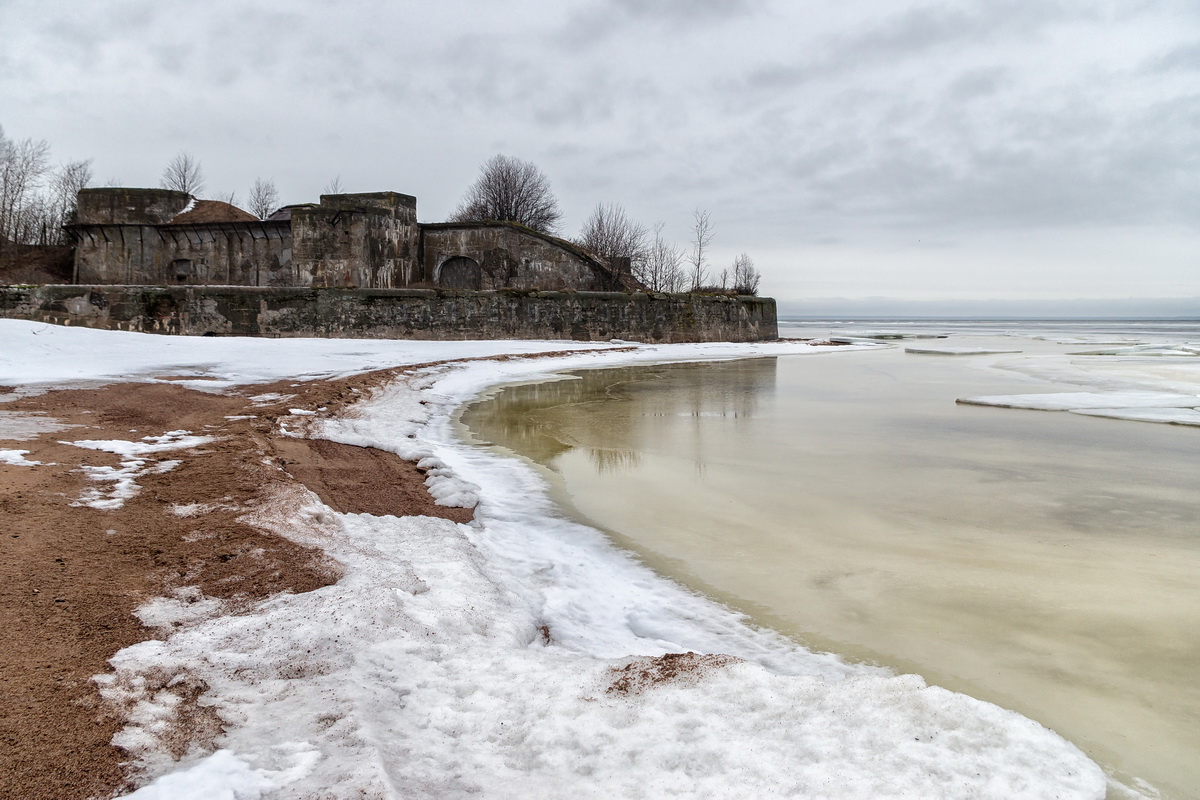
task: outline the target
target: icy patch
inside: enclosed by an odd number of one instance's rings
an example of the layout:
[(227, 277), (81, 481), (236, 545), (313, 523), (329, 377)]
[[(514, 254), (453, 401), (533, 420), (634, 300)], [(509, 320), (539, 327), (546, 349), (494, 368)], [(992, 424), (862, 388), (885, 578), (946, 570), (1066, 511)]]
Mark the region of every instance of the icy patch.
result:
[(135, 610), (134, 615), (144, 625), (151, 628), (170, 629), (187, 624), (193, 624), (219, 615), (224, 608), (224, 603), (219, 599), (205, 596), (198, 587), (188, 586), (175, 589), (170, 597), (160, 597), (152, 599)]
[(135, 457), (168, 450), (190, 448), (216, 441), (216, 436), (191, 435), (191, 431), (177, 430), (157, 436), (148, 436), (139, 441), (117, 440), (85, 440), (70, 442), (60, 442), (83, 448), (109, 452), (119, 455)]
[(107, 490), (90, 487), (71, 506), (85, 506), (103, 510), (116, 510), (140, 491), (136, 478), (145, 474), (161, 474), (175, 468), (182, 462), (174, 459), (160, 461), (141, 457), (153, 453), (195, 447), (215, 441), (216, 437), (191, 435), (191, 431), (177, 430), (158, 436), (148, 436), (139, 441), (115, 440), (85, 440), (61, 443), (88, 449), (114, 453), (123, 457), (118, 467), (85, 465), (80, 468), (91, 481), (112, 484)]
[(1149, 344), (1098, 350), (1077, 352), (1072, 354), (1079, 356), (1137, 356), (1160, 357), (1195, 357), (1200, 356), (1200, 344), (1183, 343), (1175, 344)]
[(1193, 426), (1200, 426), (1200, 407), (1191, 409), (1183, 408), (1137, 408), (1085, 409), (1070, 409), (1074, 413), (1092, 416), (1129, 420)]
[(283, 402), (296, 396), (293, 394), (271, 393), (265, 393), (249, 397), (252, 404), (256, 406), (263, 406)]
[[(164, 642), (142, 642), (116, 654), (113, 680), (100, 682), (102, 694), (134, 700), (133, 723), (120, 734), (121, 744), (153, 771), (166, 772), (177, 765), (154, 758), (160, 738), (172, 724), (176, 705), (165, 693), (139, 688), (138, 675), (189, 675), (211, 687), (205, 703), (218, 700), (225, 731), (218, 745), (231, 753), (269, 754), (303, 741), (312, 757), (288, 776), (286, 796), (400, 796), (416, 798), (535, 797), (784, 796), (884, 797), (900, 786), (913, 795), (1102, 797), (1104, 776), (1077, 750), (1041, 726), (1012, 712), (925, 684), (916, 676), (891, 677), (876, 670), (849, 671), (846, 680), (783, 674), (747, 661), (729, 658), (685, 679), (656, 679), (630, 693), (610, 691), (627, 666), (650, 674), (655, 657), (604, 657), (587, 636), (562, 642), (552, 613), (530, 600), (553, 579), (554, 563), (535, 587), (520, 570), (494, 572), (490, 556), (471, 541), (472, 528), (437, 519), (335, 514), (306, 495), (256, 519), (303, 540), (319, 540), (347, 569), (338, 585), (266, 601), (251, 615), (214, 618), (183, 629)], [(677, 632), (706, 623), (698, 614), (723, 612), (694, 596), (682, 610), (630, 606), (625, 610), (662, 632), (662, 621), (675, 615)], [(248, 754), (226, 764), (233, 798), (266, 793)], [(207, 774), (191, 764), (178, 777), (189, 782)], [(166, 775), (147, 788), (178, 785)], [(651, 640), (639, 649), (661, 651), (664, 642)], [(582, 607), (561, 612), (587, 615)]]
[(7, 411), (0, 411), (0, 440), (25, 441), (32, 439), (43, 433), (54, 432), (71, 428), (77, 425), (63, 423), (54, 418), (39, 414)]
[(43, 462), (26, 459), (24, 456), (30, 452), (29, 450), (10, 450), (0, 449), (0, 464), (19, 466), (34, 466), (43, 465)]
[(254, 767), (247, 757), (239, 756), (228, 750), (220, 750), (182, 770), (165, 775), (153, 783), (123, 797), (138, 800), (256, 800), (266, 793), (281, 789), (308, 775), (319, 756), (318, 752), (305, 743), (286, 743), (273, 749), (271, 762), (281, 762), (277, 768)]
[(1159, 392), (1064, 392), (1058, 393), (987, 396), (961, 398), (956, 401), (961, 404), (990, 406), (1021, 409), (1064, 411), (1088, 409), (1171, 408), (1194, 408), (1200, 405), (1200, 396), (1172, 394)]
[(931, 348), (923, 348), (905, 347), (904, 352), (914, 354), (949, 355), (955, 356), (968, 355), (987, 355), (1020, 353), (1022, 350), (989, 349), (983, 348), (959, 347)]
[(172, 504), (169, 508), (170, 513), (181, 518), (191, 518), (216, 511), (221, 510), (237, 510), (236, 506), (220, 503), (191, 503), (189, 504)]
[(299, 416), (315, 416), (317, 412), (311, 410), (307, 410), (303, 409), (294, 408), (289, 410), (289, 414)]

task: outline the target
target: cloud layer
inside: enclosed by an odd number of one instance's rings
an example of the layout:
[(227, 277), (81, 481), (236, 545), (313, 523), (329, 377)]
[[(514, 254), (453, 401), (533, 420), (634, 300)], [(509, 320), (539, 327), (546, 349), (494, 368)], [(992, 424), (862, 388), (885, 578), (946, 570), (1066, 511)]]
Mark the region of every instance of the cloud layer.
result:
[[(596, 202), (621, 202), (637, 219), (666, 221), (668, 233), (683, 241), (693, 208), (708, 208), (717, 224), (717, 259), (749, 251), (765, 274), (765, 289), (782, 297), (811, 295), (818, 284), (837, 284), (829, 296), (1043, 296), (1163, 296), (1200, 287), (1200, 7), (1185, 1), (1012, 0), (971, 4), (877, 0), (798, 4), (767, 0), (510, 2), (506, 4), (382, 2), (335, 5), (307, 0), (255, 6), (223, 0), (201, 4), (131, 0), (100, 5), (10, 0), (0, 7), (0, 28), (10, 32), (0, 56), (0, 123), (11, 137), (47, 138), (60, 158), (93, 157), (100, 180), (152, 186), (172, 155), (186, 149), (203, 161), (210, 190), (244, 193), (256, 176), (274, 177), (287, 201), (310, 201), (335, 174), (352, 191), (392, 189), (417, 195), (422, 220), (447, 215), (486, 158), (499, 151), (535, 161), (549, 174), (562, 201), (570, 234)], [(1088, 288), (1095, 275), (1105, 275), (1103, 288)], [(1007, 269), (1030, 282), (1002, 279)]]

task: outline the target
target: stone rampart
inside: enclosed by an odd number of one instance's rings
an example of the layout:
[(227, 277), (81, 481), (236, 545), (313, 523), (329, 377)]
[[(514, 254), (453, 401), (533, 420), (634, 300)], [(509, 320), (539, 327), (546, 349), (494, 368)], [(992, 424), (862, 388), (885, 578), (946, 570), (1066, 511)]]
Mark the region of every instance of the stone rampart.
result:
[(106, 329), (182, 335), (228, 335), (285, 337), (374, 338), (455, 340), (474, 339), (568, 339), (588, 342), (621, 339), (650, 342), (741, 341), (772, 340), (778, 336), (775, 300), (743, 296), (608, 292), (567, 292), (524, 290), (476, 291), (198, 286), (43, 285), (39, 286), (0, 286), (0, 317)]

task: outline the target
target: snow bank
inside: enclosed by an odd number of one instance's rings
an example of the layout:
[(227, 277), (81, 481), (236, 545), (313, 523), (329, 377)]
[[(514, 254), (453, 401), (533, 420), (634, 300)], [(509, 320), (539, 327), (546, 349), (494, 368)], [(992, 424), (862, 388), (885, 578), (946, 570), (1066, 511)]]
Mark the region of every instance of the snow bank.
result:
[[(337, 441), (382, 447), (430, 467), (430, 488), (443, 504), (476, 505), (476, 523), (335, 513), (304, 489), (287, 490), (243, 519), (297, 541), (321, 547), (344, 566), (339, 583), (303, 594), (277, 596), (238, 616), (221, 616), (190, 594), (153, 601), (138, 612), (148, 623), (176, 629), (170, 636), (125, 648), (112, 659), (113, 673), (96, 677), (103, 696), (127, 710), (129, 723), (113, 741), (131, 754), (146, 783), (136, 798), (485, 797), (837, 796), (1103, 797), (1104, 775), (1078, 749), (1036, 723), (988, 703), (801, 648), (774, 632), (752, 628), (740, 615), (656, 575), (596, 531), (561, 517), (533, 469), (456, 440), (451, 416), (460, 404), (496, 383), (541, 379), (565, 369), (820, 351), (805, 344), (659, 346), (531, 360), (480, 361), (428, 367), (383, 389), (339, 420), (304, 419), (312, 433)], [(204, 367), (205, 386), (281, 378), (291, 367), (299, 378), (498, 353), (558, 349), (563, 343), (447, 343), (181, 339), (60, 329), (34, 336), (36, 325), (0, 324), (0, 342), (19, 340), (22, 348), (0, 347), (0, 374), (46, 377), (37, 361), (52, 351), (50, 372), (72, 382)], [(180, 727), (213, 716), (212, 734), (178, 759), (170, 755)], [(104, 361), (89, 371), (94, 351), (105, 351)]]

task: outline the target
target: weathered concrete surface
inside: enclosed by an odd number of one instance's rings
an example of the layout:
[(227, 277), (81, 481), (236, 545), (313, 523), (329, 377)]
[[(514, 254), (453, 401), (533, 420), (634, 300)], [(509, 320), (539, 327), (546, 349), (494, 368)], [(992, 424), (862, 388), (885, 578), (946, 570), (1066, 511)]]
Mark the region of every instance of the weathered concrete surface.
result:
[(524, 289), (601, 291), (623, 289), (610, 269), (572, 243), (511, 223), (501, 222), (428, 223), (422, 226), (422, 263), (425, 281), (440, 287), (471, 290)]
[(320, 205), (293, 207), (290, 217), (293, 254), (297, 276), (290, 286), (394, 288), (414, 283), (420, 234), (416, 217), (416, 199), (412, 196), (391, 192), (356, 194), (322, 195)]
[(95, 328), (189, 335), (229, 335), (294, 337), (434, 339), (445, 340), (517, 338), (604, 341), (614, 338), (650, 342), (742, 341), (772, 340), (778, 336), (775, 300), (770, 298), (612, 292), (478, 291), (297, 288), (76, 285), (0, 286), (0, 316)]
[(287, 223), (269, 222), (242, 222), (235, 224), (161, 225), (76, 225), (73, 229), (76, 238), (75, 273), (80, 284), (224, 284), (262, 286), (295, 286), (299, 277), (292, 264), (290, 231)]

